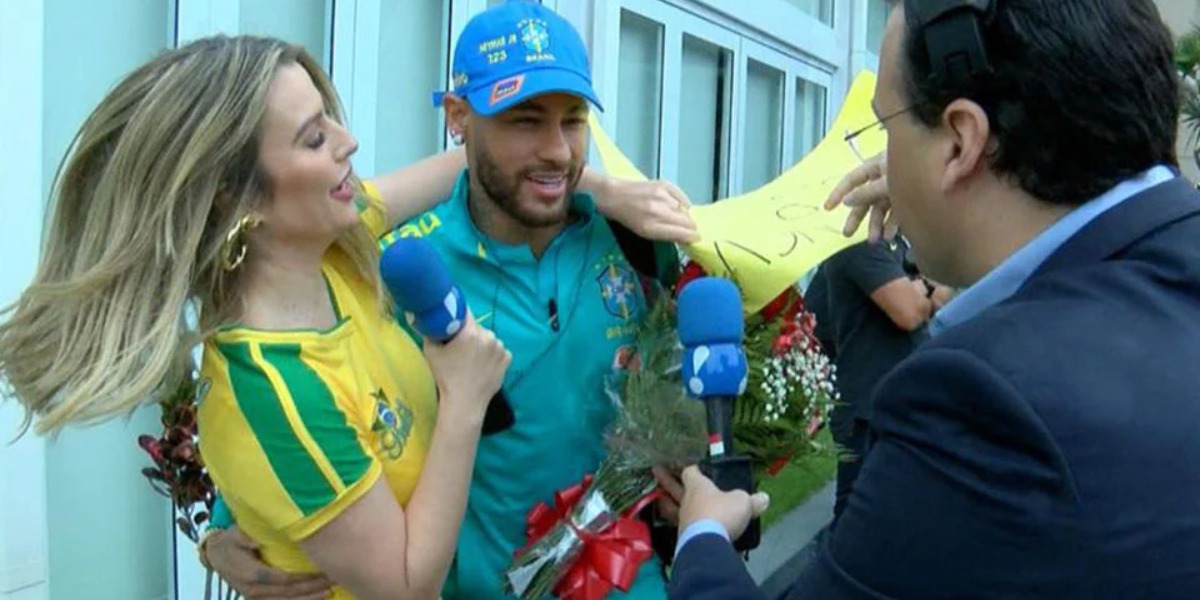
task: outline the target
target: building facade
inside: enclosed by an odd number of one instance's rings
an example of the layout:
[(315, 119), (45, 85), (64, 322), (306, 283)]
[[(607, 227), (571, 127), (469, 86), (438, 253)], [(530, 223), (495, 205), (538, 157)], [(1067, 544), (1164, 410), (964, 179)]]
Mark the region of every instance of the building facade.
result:
[[(162, 50), (214, 32), (274, 35), (306, 46), (330, 71), (347, 109), (350, 129), (361, 141), (355, 169), (367, 176), (401, 166), (447, 147), (443, 121), (430, 102), (430, 91), (446, 88), (452, 45), (468, 19), (497, 0), (16, 0), (0, 2), (0, 129), (6, 136), (0, 168), (3, 214), (0, 227), (0, 304), (11, 304), (33, 276), (49, 192), (59, 162), (86, 113), (121, 76)], [(644, 173), (677, 181), (699, 203), (758, 187), (795, 162), (825, 134), (855, 72), (874, 68), (887, 8), (884, 0), (542, 0), (577, 25), (590, 45), (597, 88), (607, 107), (600, 120)], [(0, 402), (0, 600), (194, 600), (204, 589), (193, 549), (175, 534), (167, 501), (153, 493), (138, 472), (148, 463), (135, 443), (138, 433), (159, 433), (156, 407), (101, 426), (70, 430), (51, 441), (27, 435), (8, 445), (22, 418), (18, 406)]]
[[(1161, 15), (1176, 37), (1182, 36), (1200, 24), (1200, 0), (1155, 0)], [(1193, 158), (1193, 151), (1194, 145), (1189, 143), (1187, 132), (1181, 128), (1177, 146), (1177, 152), (1183, 174), (1193, 181), (1200, 181), (1200, 167)]]
[[(0, 257), (0, 305), (10, 304), (33, 277), (49, 191), (58, 163), (85, 115), (120, 76), (162, 50), (214, 32), (274, 35), (304, 45), (329, 69), (347, 109), (350, 128), (361, 142), (355, 168), (367, 176), (401, 166), (447, 147), (443, 121), (430, 102), (430, 91), (446, 88), (451, 49), (468, 18), (499, 0), (0, 0), (0, 127), (5, 143), (0, 168)], [(577, 25), (591, 49), (596, 86), (606, 106), (600, 122), (644, 173), (678, 182), (696, 202), (708, 202), (758, 187), (795, 162), (825, 134), (856, 72), (877, 67), (877, 53), (887, 9), (884, 0), (542, 0)], [(157, 433), (157, 408), (97, 427), (71, 430), (51, 441), (27, 435), (8, 445), (22, 417), (12, 401), (0, 405), (0, 600), (193, 600), (200, 597), (203, 581), (191, 547), (174, 533), (168, 502), (153, 493), (138, 473), (147, 462), (134, 442), (139, 433)], [(1156, 0), (1164, 17), (1178, 36), (1200, 21), (1200, 0)], [(1185, 174), (1197, 174), (1181, 139)]]

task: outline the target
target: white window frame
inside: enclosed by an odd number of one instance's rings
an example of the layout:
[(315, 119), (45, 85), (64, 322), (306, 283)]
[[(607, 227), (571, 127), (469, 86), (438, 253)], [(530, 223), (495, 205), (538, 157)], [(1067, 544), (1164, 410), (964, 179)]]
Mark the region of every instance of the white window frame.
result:
[(808, 56), (816, 61), (834, 66), (844, 60), (845, 47), (840, 44), (837, 28), (844, 19), (838, 5), (844, 4), (844, 0), (835, 0), (833, 25), (826, 25), (817, 18), (785, 0), (662, 0), (692, 11), (718, 22), (730, 22), (738, 33), (749, 39), (769, 39), (769, 45)]
[(818, 70), (816, 74), (810, 75), (802, 73), (792, 77), (789, 83), (789, 100), (792, 113), (792, 120), (789, 129), (793, 134), (788, 142), (791, 151), (785, 154), (785, 161), (784, 170), (798, 162), (802, 157), (796, 157), (794, 128), (796, 127), (796, 120), (800, 116), (795, 114), (796, 106), (795, 96), (798, 80), (803, 80), (811, 84), (823, 86), (825, 90), (824, 106), (822, 112), (824, 119), (822, 129), (825, 136), (829, 133), (834, 115), (832, 109), (832, 87), (836, 82), (836, 77)]
[(854, 0), (852, 2), (845, 3), (850, 10), (849, 20), (850, 18), (849, 36), (851, 41), (850, 54), (850, 69), (853, 74), (861, 70), (869, 70), (878, 73), (879, 63), (879, 55), (867, 45), (869, 0)]
[[(333, 29), (330, 68), (330, 74), (345, 109), (349, 128), (359, 141), (361, 151), (355, 157), (355, 170), (366, 177), (375, 175), (375, 139), (378, 87), (378, 42), (380, 30), (381, 0), (327, 0), (332, 2)], [(375, 40), (375, 43), (358, 44), (360, 40)]]
[[(470, 14), (473, 15), (488, 9), (488, 0), (466, 0), (469, 7), (468, 9)], [(543, 5), (558, 13), (559, 0), (537, 0)], [(565, 0), (569, 2), (573, 1), (577, 2), (581, 0)]]
[[(362, 151), (355, 156), (356, 170), (367, 177), (378, 174), (375, 159), (379, 65), (380, 59), (377, 41), (381, 33), (382, 2), (396, 0), (326, 0), (327, 27), (331, 26), (332, 34), (327, 45), (324, 58), (347, 113), (350, 129), (357, 137)], [(181, 43), (219, 32), (233, 33), (239, 31), (240, 3), (255, 0), (177, 0), (177, 40)], [(441, 30), (450, 32), (438, 69), (443, 75), (440, 82), (443, 87), (450, 81), (450, 52), (470, 17), (487, 8), (487, 0), (440, 0), (450, 10), (445, 10)], [(443, 134), (442, 149), (449, 148), (450, 141)], [(546, 5), (557, 6), (557, 0), (543, 0)], [(439, 126), (445, 118), (438, 113)]]
[[(188, 42), (198, 38), (218, 33), (235, 34), (240, 30), (240, 9), (242, 2), (251, 2), (255, 0), (172, 0), (169, 12), (175, 20), (175, 26), (169, 40), (176, 45)], [(326, 31), (329, 30), (335, 11), (335, 4), (353, 4), (365, 0), (325, 0)], [(321, 59), (332, 67), (330, 59), (333, 45), (327, 40)]]
[[(780, 174), (791, 167), (799, 158), (796, 154), (796, 122), (799, 117), (796, 113), (796, 87), (797, 79), (823, 86), (826, 91), (826, 122), (822, 125), (828, 129), (829, 125), (829, 91), (834, 82), (834, 74), (828, 72), (775, 48), (770, 48), (760, 43), (742, 38), (742, 57), (737, 64), (743, 75), (742, 80), (750, 79), (750, 58), (784, 73), (784, 119), (780, 157)], [(749, 191), (744, 188), (742, 172), (742, 164), (738, 164), (736, 190)], [(738, 130), (744, 134), (746, 113), (742, 112), (738, 116), (742, 123)], [(745, 95), (745, 85), (739, 88), (740, 94)], [(738, 152), (739, 162), (744, 152)]]
[[(833, 60), (828, 64), (813, 56), (809, 47), (802, 51), (791, 45), (758, 43), (755, 38), (763, 39), (762, 33), (746, 28), (746, 22), (771, 22), (772, 10), (789, 15), (782, 23), (801, 22), (810, 27), (819, 27), (828, 39), (819, 43), (816, 48), (818, 55), (839, 44), (835, 30), (783, 0), (762, 0), (765, 4), (747, 3), (736, 21), (713, 11), (714, 7), (732, 10), (734, 0), (614, 0), (597, 4), (593, 22), (593, 48), (595, 80), (607, 111), (599, 118), (606, 131), (616, 132), (618, 123), (619, 105), (616, 91), (619, 79), (620, 27), (621, 10), (628, 10), (663, 26), (663, 53), (659, 134), (659, 177), (673, 181), (678, 175), (680, 111), (674, 109), (681, 101), (682, 41), (685, 33), (730, 51), (733, 56), (728, 140), (729, 150), (725, 176), (730, 196), (744, 192), (744, 160), (740, 151), (746, 126), (745, 110), (748, 60), (752, 58), (784, 73), (782, 140), (779, 168), (781, 172), (792, 164), (794, 140), (796, 80), (803, 79), (826, 88), (826, 129), (831, 116), (829, 108), (844, 94), (845, 84), (839, 89), (839, 80), (846, 78)], [(845, 21), (848, 10), (840, 2), (835, 7), (835, 18)]]
[[(620, 44), (620, 11), (624, 9), (661, 24), (663, 28), (663, 46), (661, 82), (659, 132), (659, 178), (674, 180), (678, 177), (680, 112), (665, 108), (678, 106), (681, 100), (682, 54), (683, 36), (686, 34), (727, 50), (733, 55), (735, 66), (739, 50), (739, 39), (737, 35), (711, 22), (656, 0), (621, 0), (608, 3), (617, 9), (612, 17), (614, 25), (605, 33), (616, 39), (608, 41), (607, 47), (616, 49), (606, 54), (614, 60), (608, 60), (600, 79), (604, 79), (601, 92), (606, 108), (602, 121), (607, 131), (616, 131), (617, 118), (619, 107), (616, 91), (619, 72), (617, 68)], [(740, 108), (738, 96), (739, 76), (736, 68), (730, 68), (730, 75), (733, 79), (730, 115), (738, 115)], [(734, 152), (737, 125), (732, 119), (729, 124), (730, 161)]]
[[(737, 66), (743, 82), (748, 80), (749, 60), (754, 60), (784, 73), (784, 88), (782, 124), (782, 141), (777, 170), (781, 173), (793, 164), (795, 129), (797, 117), (795, 104), (797, 79), (802, 79), (830, 89), (833, 82), (833, 75), (790, 55), (752, 40), (743, 38)], [(736, 163), (733, 167), (733, 177), (730, 190), (738, 190), (742, 193), (747, 192), (744, 185), (744, 173), (743, 152), (735, 151)], [(735, 148), (740, 149), (746, 127), (746, 111), (735, 112), (740, 120)], [(740, 104), (745, 104), (746, 85), (736, 87), (735, 95), (741, 95)], [(825, 114), (828, 122), (829, 113), (827, 104)], [(828, 91), (825, 98), (828, 105)]]

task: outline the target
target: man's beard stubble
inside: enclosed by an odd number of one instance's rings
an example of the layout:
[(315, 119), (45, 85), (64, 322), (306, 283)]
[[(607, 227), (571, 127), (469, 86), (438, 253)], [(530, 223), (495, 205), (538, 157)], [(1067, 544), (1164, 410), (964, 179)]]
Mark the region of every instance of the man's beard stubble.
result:
[[(552, 214), (544, 216), (523, 211), (518, 197), (521, 183), (537, 169), (524, 169), (509, 178), (502, 172), (489, 152), (481, 144), (472, 146), (476, 178), (486, 194), (499, 209), (526, 228), (539, 229), (563, 224), (568, 220), (569, 200), (575, 192), (582, 173), (582, 164), (573, 164), (568, 167), (566, 176), (567, 180), (565, 195), (559, 210)], [(544, 170), (562, 171), (561, 165), (552, 165)]]

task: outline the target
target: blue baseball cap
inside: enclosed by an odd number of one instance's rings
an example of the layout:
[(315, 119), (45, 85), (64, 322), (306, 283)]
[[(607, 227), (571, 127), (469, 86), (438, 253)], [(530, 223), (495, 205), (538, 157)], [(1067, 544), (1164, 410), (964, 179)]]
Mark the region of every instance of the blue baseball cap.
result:
[[(593, 88), (587, 51), (582, 39), (574, 27), (561, 16), (537, 2), (526, 0), (510, 0), (476, 15), (467, 23), (456, 45), (453, 61), (453, 93), (466, 99), (475, 112), (485, 116), (492, 116), (534, 97), (550, 93), (566, 93), (584, 98), (601, 110), (602, 106)], [(440, 107), (445, 92), (434, 93), (434, 104)]]

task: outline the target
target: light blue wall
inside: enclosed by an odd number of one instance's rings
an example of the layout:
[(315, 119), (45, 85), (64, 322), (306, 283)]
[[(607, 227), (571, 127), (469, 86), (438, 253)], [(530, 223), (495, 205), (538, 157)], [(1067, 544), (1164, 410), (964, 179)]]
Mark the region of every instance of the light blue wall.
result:
[[(379, 50), (378, 99), (374, 137), (375, 157), (375, 173), (363, 173), (368, 176), (390, 171), (437, 152), (439, 148), (439, 111), (431, 103), (431, 93), (442, 87), (443, 57), (447, 47), (443, 2), (428, 1), (407, 3), (384, 1), (381, 5)], [(369, 133), (355, 129), (352, 118), (351, 131), (363, 137)]]
[(43, 172), (45, 185), (48, 191), (61, 156), (88, 112), (121, 75), (150, 58), (167, 44), (168, 24), (168, 3), (163, 0), (45, 0), (45, 71)]
[[(43, 45), (43, 2), (35, 0), (22, 2), (0, 2), (0, 90), (0, 131), (4, 132), (6, 150), (0, 164), (0, 188), (6, 192), (0, 202), (4, 212), (0, 222), (0, 256), (4, 257), (0, 270), (0, 305), (7, 305), (16, 300), (35, 271), (42, 212), (41, 152), (42, 64), (37, 58)], [(0, 394), (0, 600), (44, 600), (48, 599), (47, 572), (46, 476), (45, 441), (28, 434), (15, 443), (10, 443), (22, 420), (23, 412), (18, 404)]]
[[(136, 445), (137, 433), (158, 433), (157, 408), (141, 410), (129, 421), (119, 420), (95, 428), (68, 431), (47, 447), (47, 487), (49, 524), (50, 598), (56, 600), (130, 599), (147, 600), (168, 597), (170, 547), (167, 503), (142, 481), (139, 470), (148, 464)], [(85, 117), (120, 77), (168, 45), (168, 2), (161, 0), (45, 0), (43, 189), (48, 191), (59, 160)]]
[(239, 33), (278, 37), (292, 43), (302, 45), (328, 70), (328, 51), (327, 0), (241, 0), (240, 5), (240, 26)]

